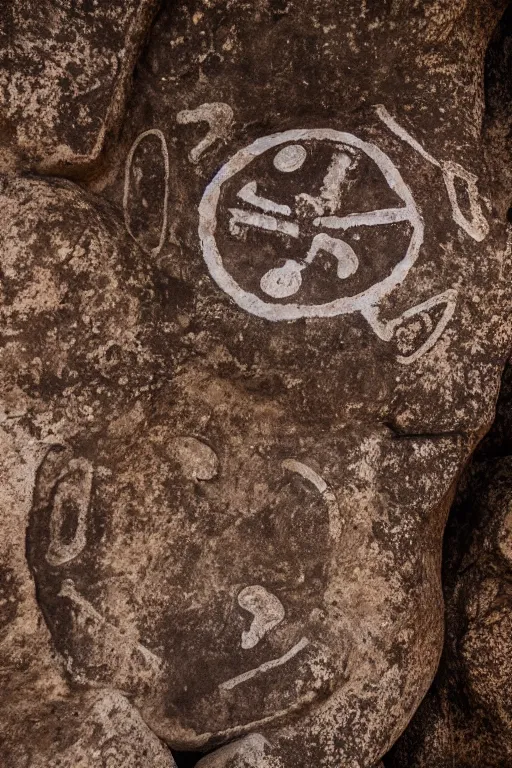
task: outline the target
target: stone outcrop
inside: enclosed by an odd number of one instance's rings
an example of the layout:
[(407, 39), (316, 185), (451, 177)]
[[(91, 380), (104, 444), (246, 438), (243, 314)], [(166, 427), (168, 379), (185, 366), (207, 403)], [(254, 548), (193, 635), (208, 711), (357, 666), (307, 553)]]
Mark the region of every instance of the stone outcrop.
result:
[[(65, 768), (117, 738), (111, 765), (141, 761), (147, 743), (147, 765), (173, 765), (168, 749), (206, 751), (202, 767), (374, 766), (405, 728), (433, 679), (444, 639), (440, 565), (444, 526), (459, 474), (491, 422), (502, 369), (510, 347), (511, 249), (506, 226), (507, 186), (496, 179), (501, 152), (482, 133), (484, 55), (501, 9), (489, 2), (364, 5), (359, 2), (272, 1), (257, 3), (164, 3), (141, 55), (119, 140), (109, 146), (103, 137), (114, 85), (101, 79), (99, 121), (79, 132), (69, 173), (48, 147), (57, 147), (43, 115), (29, 125), (35, 165), (21, 119), (13, 152), (18, 158), (1, 183), (2, 337), (1, 390), (3, 414), (2, 568), (7, 582), (0, 652), (6, 680), (0, 714), (8, 768), (40, 766), (32, 746), (44, 737), (43, 758)], [(111, 46), (117, 52), (127, 32), (121, 23)], [(88, 77), (101, 62), (88, 47)], [(81, 178), (81, 183), (44, 176), (50, 172)], [(79, 123), (57, 107), (70, 132)], [(101, 13), (86, 31), (96, 41)], [(51, 736), (62, 717), (66, 740)]]
[(483, 765), (494, 768), (512, 764), (512, 707), (510, 697), (512, 678), (511, 633), (512, 625), (512, 470), (510, 421), (512, 410), (512, 369), (508, 366), (495, 424), (465, 474), (451, 515), (446, 535), (443, 580), (446, 604), (446, 642), (440, 667), (433, 685), (406, 732), (385, 762), (386, 768), (479, 768)]
[(35, 3), (25, 2), (5, 3), (0, 11), (0, 169), (33, 170), (43, 173), (76, 176), (88, 174), (96, 167), (106, 146), (114, 140), (123, 117), (126, 97), (130, 89), (132, 72), (156, 8), (157, 0), (75, 0), (71, 3), (54, 0), (40, 0)]

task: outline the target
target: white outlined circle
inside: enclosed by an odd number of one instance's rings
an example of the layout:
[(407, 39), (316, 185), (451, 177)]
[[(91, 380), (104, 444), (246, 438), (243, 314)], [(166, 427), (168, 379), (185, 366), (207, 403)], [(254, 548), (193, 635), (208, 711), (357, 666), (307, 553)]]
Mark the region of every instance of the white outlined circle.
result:
[[(360, 311), (367, 311), (404, 280), (412, 266), (418, 258), (424, 235), (424, 225), (410, 190), (403, 180), (398, 170), (389, 157), (374, 145), (363, 141), (351, 134), (331, 129), (296, 129), (260, 138), (235, 154), (219, 171), (206, 189), (199, 207), (199, 233), (204, 259), (213, 281), (244, 310), (259, 317), (272, 321), (295, 320), (300, 318), (329, 317)], [(355, 296), (343, 297), (327, 303), (314, 305), (291, 303), (287, 304), (267, 303), (254, 294), (244, 290), (226, 270), (216, 242), (217, 212), (222, 187), (230, 179), (263, 153), (282, 144), (309, 140), (329, 141), (336, 145), (343, 145), (360, 150), (376, 163), (390, 187), (405, 203), (404, 218), (412, 227), (412, 235), (405, 255), (395, 266), (387, 277)]]

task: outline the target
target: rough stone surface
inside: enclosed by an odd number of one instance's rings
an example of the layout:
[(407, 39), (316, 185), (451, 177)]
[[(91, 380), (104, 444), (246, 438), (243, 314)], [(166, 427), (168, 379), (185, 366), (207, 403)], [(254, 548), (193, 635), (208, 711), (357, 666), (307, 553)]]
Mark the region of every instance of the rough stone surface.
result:
[(124, 113), (124, 106), (137, 56), (155, 10), (157, 0), (76, 0), (69, 2), (54, 0), (41, 0), (37, 3), (27, 2), (3, 3), (0, 12), (0, 165), (9, 168), (32, 169), (48, 173), (75, 174), (89, 172), (98, 161), (106, 143), (114, 138)]
[(484, 53), (499, 15), (495, 4), (484, 2), (364, 5), (359, 2), (278, 1), (209, 3), (164, 3), (139, 64), (120, 141), (102, 160), (105, 172), (86, 185), (48, 178), (4, 177), (1, 194), (3, 432), (5, 439), (2, 564), (8, 583), (1, 653), (6, 682), (4, 742), (12, 755), (25, 714), (17, 697), (34, 697), (34, 718), (43, 721), (50, 701), (78, 702), (86, 741), (95, 716), (81, 699), (89, 691), (121, 692), (153, 733), (175, 749), (212, 751), (203, 765), (269, 768), (370, 768), (400, 735), (431, 683), (442, 647), (441, 542), (447, 513), (461, 469), (491, 422), (501, 371), (510, 347), (511, 245), (506, 226), (507, 188), (495, 180), (501, 155), (482, 134)]
[(110, 768), (147, 768), (176, 768), (170, 752), (148, 728), (136, 711), (122, 695), (116, 692), (94, 692), (71, 699), (52, 701), (36, 709), (27, 702), (23, 704), (24, 719), (19, 724), (18, 738), (9, 748), (3, 765), (30, 766), (34, 768), (95, 768), (100, 765)]
[(445, 544), (444, 576), (447, 622), (446, 642), (441, 665), (433, 685), (406, 732), (385, 762), (388, 768), (479, 768), (484, 765), (489, 768), (498, 768), (512, 764), (512, 707), (510, 693), (512, 681), (512, 459), (510, 455), (512, 399), (512, 369), (508, 366), (495, 425), (467, 471), (450, 517)]

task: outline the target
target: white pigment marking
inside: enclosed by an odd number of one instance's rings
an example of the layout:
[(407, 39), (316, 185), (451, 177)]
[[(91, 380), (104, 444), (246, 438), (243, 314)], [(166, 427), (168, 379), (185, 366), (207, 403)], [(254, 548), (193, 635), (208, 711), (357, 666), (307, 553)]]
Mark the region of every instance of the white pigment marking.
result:
[(341, 185), (345, 182), (346, 174), (353, 162), (351, 157), (346, 152), (336, 152), (332, 160), (327, 173), (325, 177), (323, 186), (320, 195), (321, 199), (325, 202), (325, 208), (333, 214), (337, 209), (340, 202)]
[(294, 459), (286, 459), (281, 464), (282, 468), (300, 475), (314, 486), (324, 498), (327, 506), (329, 517), (329, 531), (331, 539), (335, 542), (339, 541), (341, 537), (342, 523), (338, 504), (335, 495), (323, 478), (310, 467), (302, 462)]
[[(87, 616), (112, 629), (119, 634), (121, 640), (124, 642), (131, 639), (121, 632), (119, 628), (107, 621), (94, 607), (89, 601), (80, 594), (76, 588), (72, 579), (67, 579), (62, 582), (58, 597), (67, 598), (77, 605)], [(135, 642), (135, 647), (145, 659), (147, 663), (160, 669), (163, 661), (147, 648), (139, 642)]]
[(337, 229), (346, 230), (354, 227), (369, 226), (386, 225), (410, 220), (410, 211), (404, 207), (398, 208), (382, 209), (359, 214), (350, 214), (343, 217), (331, 216), (323, 216), (314, 220), (314, 226), (323, 227), (330, 229)]
[(434, 166), (441, 168), (441, 164), (421, 146), (421, 144), (415, 139), (402, 127), (398, 123), (390, 114), (383, 105), (376, 105), (376, 111), (378, 116), (391, 131), (409, 145), (425, 159)]
[[(167, 231), (168, 217), (169, 187), (169, 156), (165, 137), (161, 130), (157, 129), (150, 129), (140, 134), (133, 143), (126, 160), (124, 181), (123, 202), (124, 219), (126, 228), (130, 235), (143, 251), (149, 255), (155, 256), (159, 254), (164, 244)], [(162, 223), (158, 245), (152, 249), (148, 249), (141, 243), (136, 238), (131, 228), (128, 212), (129, 195), (131, 182), (131, 171), (134, 154), (140, 143), (148, 136), (155, 136), (159, 139), (161, 146), (161, 154), (164, 164), (164, 193), (162, 219)]]
[(457, 293), (456, 289), (449, 289), (443, 293), (433, 297), (419, 305), (409, 309), (403, 313), (400, 319), (401, 321), (409, 319), (415, 315), (429, 310), (441, 304), (446, 304), (445, 309), (439, 321), (434, 329), (425, 342), (412, 354), (408, 356), (398, 356), (397, 360), (402, 364), (409, 365), (415, 362), (433, 347), (438, 341), (454, 314), (456, 305)]
[(265, 635), (283, 621), (285, 614), (284, 607), (278, 598), (260, 585), (254, 585), (246, 588), (240, 592), (237, 599), (240, 607), (252, 614), (254, 618), (248, 631), (242, 631), (242, 649), (253, 649)]
[(275, 168), (280, 171), (286, 173), (294, 172), (302, 167), (307, 158), (307, 151), (302, 145), (288, 145), (279, 151), (275, 157), (273, 163)]
[(204, 103), (193, 110), (184, 110), (178, 113), (177, 118), (177, 122), (181, 124), (188, 124), (200, 122), (204, 122), (208, 123), (209, 131), (199, 144), (190, 151), (189, 155), (189, 159), (193, 164), (197, 164), (205, 152), (218, 141), (226, 141), (231, 134), (234, 123), (234, 114), (232, 108), (227, 104), (220, 102)]
[(398, 328), (407, 320), (423, 312), (427, 312), (437, 306), (445, 304), (445, 309), (438, 323), (423, 344), (412, 354), (408, 356), (398, 356), (397, 361), (404, 365), (409, 365), (415, 362), (433, 347), (439, 339), (453, 316), (456, 307), (457, 289), (448, 289), (448, 290), (429, 299), (407, 310), (398, 317), (389, 321), (381, 321), (378, 317), (378, 307), (373, 307), (370, 311), (362, 313), (378, 337), (385, 341), (390, 341)]
[(257, 181), (247, 183), (239, 192), (237, 196), (242, 200), (260, 209), (265, 212), (275, 213), (287, 216), (291, 216), (292, 212), (289, 206), (276, 203), (266, 198), (260, 197), (257, 193)]
[(171, 442), (170, 449), (175, 456), (179, 463), (185, 476), (189, 479), (196, 481), (209, 481), (214, 479), (218, 473), (218, 458), (215, 452), (212, 448), (202, 441), (192, 436), (185, 436), (176, 438)]
[[(53, 501), (49, 527), (50, 531), (50, 541), (46, 555), (46, 561), (53, 566), (60, 566), (76, 558), (82, 551), (86, 545), (87, 514), (89, 507), (93, 478), (93, 469), (91, 463), (84, 459), (75, 459), (70, 461), (65, 471), (59, 479)], [(62, 530), (66, 513), (72, 504), (76, 511), (76, 526), (72, 541), (66, 543), (62, 539)]]
[(325, 252), (334, 256), (337, 261), (337, 275), (340, 280), (346, 279), (357, 271), (359, 264), (357, 256), (349, 244), (340, 239), (332, 237), (325, 233), (320, 233), (314, 237), (310, 250), (305, 260), (306, 264), (311, 264), (319, 252)]
[(235, 209), (231, 208), (229, 211), (231, 215), (230, 226), (230, 230), (232, 234), (239, 234), (241, 231), (241, 226), (251, 226), (265, 230), (285, 234), (298, 239), (300, 233), (297, 223), (279, 220), (274, 217), (266, 214), (248, 212), (242, 209)]
[(308, 638), (302, 638), (298, 643), (282, 656), (264, 663), (257, 667), (227, 681), (219, 685), (220, 690), (230, 690), (239, 685), (253, 678), (285, 664), (293, 658), (310, 644)]
[(295, 294), (300, 289), (302, 282), (301, 271), (306, 267), (293, 260), (286, 260), (285, 264), (281, 267), (272, 269), (264, 274), (260, 282), (260, 286), (263, 292), (275, 299), (285, 298)]
[(347, 171), (352, 167), (354, 160), (350, 155), (343, 151), (337, 151), (334, 154), (323, 182), (323, 185), (319, 197), (313, 197), (306, 193), (302, 193), (297, 196), (297, 203), (303, 201), (312, 206), (315, 211), (319, 216), (323, 216), (327, 210), (330, 214), (334, 214), (340, 203), (342, 185), (345, 183)]
[[(389, 113), (383, 105), (377, 105), (376, 110), (379, 117), (391, 131), (420, 154), (423, 158), (436, 167), (441, 169), (449, 198), (454, 221), (461, 228), (477, 242), (483, 241), (489, 232), (489, 225), (484, 215), (479, 201), (480, 197), (477, 186), (478, 178), (466, 170), (457, 163), (449, 161), (440, 162), (424, 149), (419, 142), (410, 135)], [(471, 220), (467, 219), (460, 209), (455, 184), (455, 178), (462, 179), (465, 183), (470, 205)]]

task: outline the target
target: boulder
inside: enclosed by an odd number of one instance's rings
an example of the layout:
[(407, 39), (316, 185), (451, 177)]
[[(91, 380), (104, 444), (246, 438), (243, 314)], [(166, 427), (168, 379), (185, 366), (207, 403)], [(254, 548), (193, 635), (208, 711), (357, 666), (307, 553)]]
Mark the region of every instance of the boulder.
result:
[(512, 457), (506, 454), (510, 447), (510, 416), (512, 401), (512, 369), (509, 365), (506, 372), (495, 425), (466, 472), (448, 524), (445, 546), (444, 578), (447, 622), (446, 641), (441, 664), (433, 685), (405, 733), (385, 761), (387, 768), (479, 768), (483, 765), (490, 768), (500, 768), (512, 762), (512, 743), (510, 687), (512, 683), (511, 642), (512, 618)]
[[(443, 530), (458, 476), (490, 422), (511, 336), (507, 189), (496, 180), (498, 151), (482, 134), (484, 54), (500, 9), (488, 2), (365, 5), (359, 2), (270, 1), (231, 5), (164, 3), (141, 61), (118, 146), (104, 157), (106, 172), (87, 187), (53, 180), (7, 179), (1, 251), (13, 283), (5, 301), (9, 355), (3, 368), (18, 440), (31, 448), (22, 505), (5, 504), (13, 570), (36, 587), (26, 609), (45, 618), (31, 633), (54, 652), (53, 683), (67, 691), (122, 691), (154, 734), (174, 749), (209, 752), (204, 764), (290, 768), (313, 765), (373, 767), (405, 728), (433, 679), (444, 631), (440, 571)], [(10, 618), (7, 644), (32, 647)]]
[(94, 0), (76, 0), (72, 3), (63, 3), (56, 0), (41, 0), (35, 4), (23, 1), (14, 3), (3, 3), (0, 12), (0, 55), (2, 59), (0, 78), (0, 169), (31, 169), (44, 173), (78, 176), (91, 173), (97, 166), (106, 145), (114, 140), (124, 114), (125, 100), (130, 88), (133, 69), (156, 8), (156, 0), (115, 0), (105, 3)]

